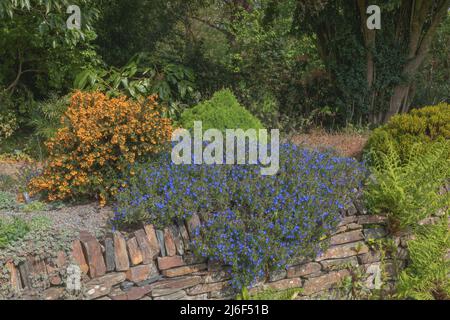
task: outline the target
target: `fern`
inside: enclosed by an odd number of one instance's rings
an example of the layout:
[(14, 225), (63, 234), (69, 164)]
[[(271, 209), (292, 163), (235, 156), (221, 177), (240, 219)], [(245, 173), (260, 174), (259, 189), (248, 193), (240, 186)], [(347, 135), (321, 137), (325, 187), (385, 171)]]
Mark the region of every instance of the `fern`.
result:
[(446, 255), (450, 247), (450, 235), (447, 223), (447, 216), (445, 216), (440, 224), (424, 226), (417, 230), (416, 239), (408, 242), (410, 265), (399, 275), (398, 292), (398, 298), (410, 298), (422, 300), (433, 300), (450, 299), (450, 261), (446, 260)]
[(426, 152), (421, 154), (416, 152), (416, 147), (411, 148), (407, 163), (403, 163), (397, 150), (392, 143), (387, 144), (387, 152), (379, 153), (374, 155), (373, 178), (369, 183), (366, 193), (367, 206), (375, 213), (385, 213), (398, 223), (400, 228), (415, 227), (419, 221), (430, 216), (450, 204), (449, 193), (442, 194), (438, 191), (450, 180), (450, 141), (439, 141), (428, 145)]

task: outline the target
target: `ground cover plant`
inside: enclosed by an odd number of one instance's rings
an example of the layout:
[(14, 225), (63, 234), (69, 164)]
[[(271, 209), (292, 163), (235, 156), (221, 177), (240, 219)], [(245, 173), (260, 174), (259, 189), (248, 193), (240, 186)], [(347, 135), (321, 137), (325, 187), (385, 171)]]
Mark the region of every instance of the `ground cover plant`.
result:
[(260, 176), (259, 166), (245, 165), (175, 165), (170, 160), (170, 155), (163, 155), (158, 161), (137, 166), (135, 172), (118, 194), (114, 222), (119, 227), (145, 221), (165, 226), (188, 219), (194, 214), (200, 214), (204, 222), (201, 228), (197, 230), (194, 246), (198, 254), (231, 266), (234, 288), (241, 289), (267, 277), (269, 272), (284, 267), (297, 255), (314, 256), (326, 247), (324, 240), (340, 221), (340, 213), (356, 188), (360, 187), (365, 176), (365, 169), (354, 159), (337, 157), (330, 153), (307, 150), (285, 143), (280, 149), (280, 172), (273, 176)]

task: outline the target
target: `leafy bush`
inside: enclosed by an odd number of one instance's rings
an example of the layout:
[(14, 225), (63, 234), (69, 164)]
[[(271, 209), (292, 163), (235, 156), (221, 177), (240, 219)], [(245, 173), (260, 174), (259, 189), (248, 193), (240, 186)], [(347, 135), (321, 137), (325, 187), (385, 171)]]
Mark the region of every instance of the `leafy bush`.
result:
[(412, 298), (420, 300), (446, 300), (450, 299), (450, 262), (446, 258), (447, 253), (450, 248), (450, 235), (447, 222), (447, 216), (440, 224), (425, 226), (420, 229), (417, 234), (415, 239), (408, 242), (410, 265), (400, 274), (398, 286), (398, 294), (400, 298)]
[(194, 243), (198, 254), (232, 266), (233, 283), (236, 288), (242, 288), (265, 276), (270, 271), (284, 267), (296, 255), (313, 256), (325, 247), (326, 243), (320, 241), (335, 228), (339, 221), (339, 209), (343, 208), (355, 188), (360, 185), (364, 175), (364, 170), (355, 160), (335, 157), (331, 154), (305, 150), (292, 145), (282, 145), (280, 149), (280, 170), (276, 176), (261, 176), (258, 165), (175, 165), (170, 160), (170, 155), (165, 155), (156, 162), (135, 168), (136, 174), (128, 180), (128, 186), (119, 192), (114, 221), (117, 226), (129, 225), (142, 221), (154, 223), (162, 227), (188, 219), (196, 212), (203, 217), (204, 222)]
[(223, 89), (223, 90), (216, 92), (210, 100), (205, 101), (190, 109), (186, 109), (182, 114), (180, 118), (180, 126), (187, 129), (193, 128), (194, 121), (203, 121), (203, 129), (206, 130), (213, 128), (221, 130), (230, 129), (241, 129), (245, 130), (250, 129), (259, 129), (263, 128), (261, 122), (247, 110), (242, 106), (239, 103), (231, 91), (227, 89)]
[[(413, 110), (409, 114), (395, 115), (386, 125), (375, 130), (369, 139), (366, 148), (369, 154), (373, 154), (368, 158), (371, 162), (373, 156), (377, 156), (373, 153), (382, 153), (387, 154), (392, 143), (400, 157), (401, 163), (407, 162), (409, 156), (422, 153), (427, 150), (427, 144), (433, 141), (441, 139), (450, 139), (450, 105), (442, 102), (441, 104)], [(416, 153), (411, 153), (413, 147)]]
[(8, 192), (0, 191), (0, 210), (10, 210), (15, 208), (16, 203), (14, 194)]
[(32, 193), (44, 193), (48, 200), (60, 200), (77, 197), (91, 197), (95, 194), (99, 196), (103, 205), (108, 196), (114, 193), (118, 185), (121, 172), (125, 172), (130, 164), (162, 150), (165, 142), (169, 141), (171, 134), (171, 125), (170, 120), (162, 117), (153, 96), (139, 101), (132, 101), (124, 97), (110, 98), (101, 93), (87, 93), (77, 92), (72, 96), (70, 105), (62, 120), (63, 127), (59, 129), (55, 137), (46, 142), (50, 157), (49, 162), (41, 176), (32, 179), (29, 186)]
[(86, 69), (79, 73), (76, 78), (74, 83), (75, 89), (86, 90), (98, 90), (104, 92), (111, 96), (117, 97), (123, 94), (135, 98), (157, 94), (159, 100), (167, 107), (168, 115), (174, 118), (178, 117), (181, 109), (190, 104), (198, 102), (199, 94), (195, 89), (194, 82), (195, 78), (192, 70), (184, 66), (166, 62), (156, 61), (145, 61), (146, 57), (142, 54), (133, 56), (128, 63), (123, 67), (119, 69), (112, 67), (108, 70), (104, 70), (100, 68), (94, 68)]
[[(412, 151), (410, 155), (402, 154), (410, 160), (406, 164), (402, 163), (402, 158), (395, 144), (392, 141), (385, 146), (389, 151), (374, 157), (374, 164), (372, 168), (373, 178), (369, 183), (366, 190), (366, 198), (368, 206), (374, 213), (387, 213), (392, 219), (393, 227), (398, 228), (413, 227), (421, 220), (435, 213), (450, 203), (449, 193), (440, 194), (440, 189), (450, 178), (450, 141), (435, 142), (426, 145), (426, 150), (422, 155)], [(422, 144), (418, 143), (411, 146), (411, 150), (415, 149), (417, 145), (422, 148)]]

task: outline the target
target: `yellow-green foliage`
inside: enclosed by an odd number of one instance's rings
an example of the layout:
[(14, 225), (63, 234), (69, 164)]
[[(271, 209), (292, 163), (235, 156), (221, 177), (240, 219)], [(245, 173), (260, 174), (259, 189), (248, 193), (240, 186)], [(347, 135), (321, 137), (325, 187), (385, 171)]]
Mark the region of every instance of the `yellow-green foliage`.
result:
[(413, 147), (415, 148), (414, 154), (419, 154), (425, 151), (429, 142), (444, 139), (450, 139), (450, 104), (442, 103), (435, 106), (431, 106), (413, 110), (407, 114), (396, 115), (385, 125), (375, 130), (369, 139), (366, 148), (367, 153), (372, 153), (369, 157), (369, 161), (373, 161), (373, 153), (388, 153), (389, 144), (393, 143), (399, 154), (402, 162), (407, 162)]
[(424, 226), (417, 232), (416, 239), (408, 242), (409, 255), (410, 261), (409, 266), (400, 274), (398, 286), (398, 294), (399, 298), (411, 298), (421, 300), (445, 300), (450, 299), (450, 261), (446, 260), (446, 255), (450, 247), (450, 236), (447, 223), (447, 215), (440, 224), (436, 225)]
[(204, 130), (215, 128), (220, 130), (233, 129), (241, 129), (245, 130), (250, 129), (262, 129), (263, 127), (260, 121), (241, 105), (239, 103), (231, 91), (226, 88), (215, 93), (211, 99), (203, 102), (192, 108), (185, 110), (181, 116), (180, 122), (180, 126), (186, 129), (192, 129), (195, 121), (202, 121), (202, 125)]
[[(373, 178), (368, 184), (365, 192), (367, 205), (373, 213), (387, 214), (397, 223), (400, 228), (415, 227), (418, 222), (450, 204), (450, 193), (440, 194), (440, 189), (450, 178), (450, 141), (438, 141), (427, 144), (423, 153), (417, 153), (413, 151), (405, 156), (410, 160), (405, 163), (401, 161), (399, 152), (391, 140), (386, 146), (388, 151), (373, 157), (373, 164), (372, 168)], [(411, 150), (421, 148), (424, 144), (416, 143), (411, 146)]]

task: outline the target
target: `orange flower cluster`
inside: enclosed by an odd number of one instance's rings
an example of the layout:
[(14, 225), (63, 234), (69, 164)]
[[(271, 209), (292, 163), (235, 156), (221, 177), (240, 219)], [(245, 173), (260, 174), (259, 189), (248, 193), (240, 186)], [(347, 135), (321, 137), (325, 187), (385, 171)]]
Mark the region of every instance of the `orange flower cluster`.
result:
[(43, 193), (51, 201), (79, 197), (91, 197), (95, 195), (100, 198), (101, 204), (105, 204), (107, 198), (116, 193), (119, 186), (119, 177), (121, 173), (127, 173), (130, 164), (143, 160), (149, 155), (160, 152), (171, 138), (172, 128), (170, 119), (163, 118), (159, 111), (155, 96), (137, 101), (128, 100), (126, 97), (110, 98), (101, 93), (93, 93), (77, 92), (72, 96), (70, 106), (61, 120), (63, 125), (54, 138), (47, 142), (47, 147), (50, 155), (49, 162), (42, 175), (32, 180), (29, 186), (32, 193)]

